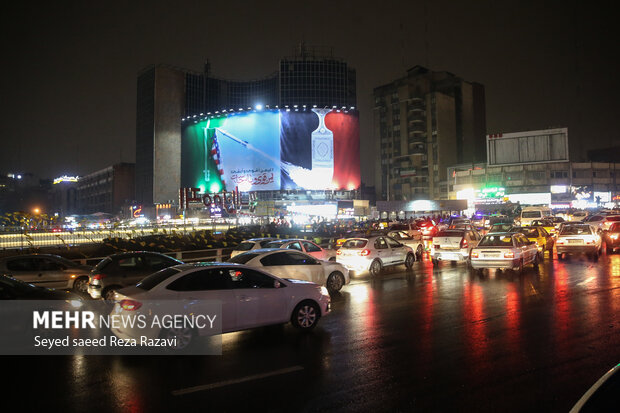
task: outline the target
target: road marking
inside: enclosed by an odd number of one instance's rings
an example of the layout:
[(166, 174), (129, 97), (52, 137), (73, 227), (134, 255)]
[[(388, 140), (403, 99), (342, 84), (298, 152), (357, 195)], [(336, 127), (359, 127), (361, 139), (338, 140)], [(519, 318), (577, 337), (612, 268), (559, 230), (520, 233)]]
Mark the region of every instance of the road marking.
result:
[(265, 378), (273, 376), (291, 373), (297, 371), (305, 370), (300, 366), (294, 366), (270, 372), (248, 376), (237, 379), (233, 379), (209, 384), (196, 386), (172, 391), (172, 395), (179, 396), (200, 391), (211, 390), (217, 388), (241, 383)]
[(587, 284), (594, 280), (597, 277), (592, 276), (583, 281), (577, 284), (577, 286), (581, 286), (582, 285)]

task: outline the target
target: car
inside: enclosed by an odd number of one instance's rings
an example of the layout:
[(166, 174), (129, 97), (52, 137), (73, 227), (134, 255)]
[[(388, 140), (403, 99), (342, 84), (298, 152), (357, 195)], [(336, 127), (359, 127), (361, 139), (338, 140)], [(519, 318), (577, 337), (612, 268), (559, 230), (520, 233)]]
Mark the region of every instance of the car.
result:
[(536, 220), (532, 222), (530, 226), (535, 227), (539, 227), (544, 228), (545, 231), (552, 236), (556, 234), (558, 227), (565, 221), (561, 221), (556, 224), (550, 219), (543, 219), (541, 220)]
[(337, 261), (352, 271), (358, 272), (367, 271), (373, 276), (378, 276), (384, 267), (404, 264), (407, 269), (411, 269), (415, 261), (415, 254), (413, 249), (387, 236), (376, 236), (364, 238), (352, 238), (345, 241), (337, 252)]
[(477, 245), (481, 238), (481, 235), (469, 225), (470, 230), (456, 230), (450, 229), (440, 231), (433, 237), (430, 254), (433, 265), (437, 266), (440, 261), (449, 261), (453, 263), (458, 262), (468, 262), (471, 250)]
[(528, 226), (535, 220), (539, 220), (547, 217), (551, 215), (551, 210), (547, 207), (524, 207), (521, 211), (520, 215), (515, 219), (515, 226)]
[(397, 223), (393, 224), (388, 227), (388, 232), (401, 231), (406, 233), (410, 237), (417, 240), (422, 240), (422, 233), (416, 224), (412, 222), (404, 222), (402, 223)]
[(597, 229), (597, 231), (603, 231), (609, 229), (614, 222), (620, 222), (620, 215), (609, 215), (597, 214), (585, 218), (582, 222), (591, 225)]
[(336, 249), (340, 248), (347, 239), (359, 237), (363, 238), (365, 237), (385, 235), (385, 230), (375, 229), (367, 229), (365, 230), (354, 230), (348, 231), (341, 236), (336, 239), (335, 248)]
[(509, 231), (514, 225), (511, 223), (494, 223), (496, 224), (492, 224), (487, 233), (487, 234), (492, 233), (500, 233)]
[(407, 246), (411, 247), (415, 254), (416, 261), (422, 261), (425, 248), (422, 238), (421, 234), (417, 237), (413, 237), (409, 236), (406, 232), (402, 231), (395, 230), (386, 232), (386, 235)]
[(243, 241), (232, 250), (230, 256), (233, 257), (241, 253), (252, 250), (264, 248), (267, 243), (275, 240), (277, 238), (268, 237), (263, 238), (254, 238)]
[(87, 289), (89, 276), (92, 266), (82, 265), (57, 255), (49, 254), (29, 254), (27, 255), (13, 256), (0, 259), (0, 273), (37, 286), (60, 289), (69, 289), (79, 293), (86, 293)]
[(428, 240), (432, 239), (432, 238), (439, 230), (435, 222), (434, 221), (429, 219), (430, 220), (425, 220), (419, 221), (417, 225), (422, 233), (423, 237), (423, 239)]
[(506, 269), (512, 269), (517, 270), (520, 275), (523, 271), (523, 268), (530, 264), (537, 270), (539, 262), (539, 256), (537, 247), (534, 242), (527, 239), (524, 234), (518, 233), (507, 232), (503, 233), (493, 233), (485, 235), (471, 252), (470, 259), (471, 268), (476, 272), (485, 268)]
[(6, 275), (0, 275), (0, 300), (63, 300), (71, 302), (73, 307), (78, 308), (82, 306), (83, 301), (80, 295), (67, 291), (47, 288), (28, 283)]
[[(172, 266), (159, 271), (145, 278), (135, 286), (124, 288), (116, 292), (116, 299), (111, 314), (149, 315), (157, 312), (157, 301), (179, 302), (183, 307), (180, 311), (184, 311), (188, 314), (200, 309), (200, 305), (206, 301), (219, 301), (221, 305), (221, 332), (225, 333), (244, 330), (263, 326), (289, 323), (302, 330), (312, 330), (317, 324), (319, 319), (330, 312), (330, 297), (325, 287), (310, 282), (276, 277), (259, 269), (245, 265), (230, 263), (193, 263)], [(206, 329), (177, 328), (162, 329), (160, 324), (151, 323), (146, 329), (128, 323), (110, 330), (118, 337), (124, 339), (139, 339), (142, 335), (151, 338), (177, 339), (175, 349), (180, 350), (188, 348), (198, 336), (210, 334)], [(251, 251), (239, 255), (235, 258), (256, 252)]]
[(585, 254), (593, 260), (598, 260), (601, 250), (602, 241), (600, 236), (595, 227), (585, 224), (571, 224), (563, 225), (557, 237), (556, 246), (557, 252), (559, 259), (565, 259), (568, 255), (575, 254)]
[(568, 215), (568, 221), (571, 222), (583, 221), (588, 215), (588, 212), (584, 211), (576, 211)]
[(89, 295), (94, 299), (103, 298), (107, 300), (113, 300), (116, 290), (127, 286), (134, 285), (145, 277), (162, 269), (175, 265), (183, 264), (183, 262), (161, 253), (144, 251), (139, 251), (135, 252), (130, 252), (113, 254), (101, 260), (92, 271), (89, 278), (88, 289)]
[(283, 239), (269, 242), (264, 245), (263, 248), (275, 248), (292, 249), (304, 252), (318, 259), (326, 261), (336, 261), (336, 252), (333, 250), (325, 249), (311, 241), (303, 239)]
[(553, 257), (553, 249), (554, 241), (552, 236), (541, 226), (534, 226), (533, 225), (526, 227), (512, 227), (509, 232), (519, 232), (523, 234), (531, 241), (535, 242), (538, 249), (539, 256), (540, 260), (544, 258), (544, 254), (547, 250), (550, 256)]
[(612, 254), (616, 249), (620, 248), (620, 223), (613, 223), (609, 229), (603, 232), (602, 236), (605, 243), (607, 253)]
[(593, 384), (571, 409), (569, 413), (604, 412), (616, 412), (619, 410), (618, 401), (618, 395), (620, 391), (620, 363), (605, 373), (602, 377)]
[(231, 258), (228, 262), (246, 265), (250, 267), (257, 268), (279, 277), (296, 279), (310, 281), (320, 285), (325, 285), (330, 292), (338, 292), (342, 287), (350, 282), (349, 271), (346, 267), (335, 261), (328, 261), (320, 260), (303, 252), (289, 249), (273, 248), (266, 248), (264, 249), (256, 250), (243, 253)]

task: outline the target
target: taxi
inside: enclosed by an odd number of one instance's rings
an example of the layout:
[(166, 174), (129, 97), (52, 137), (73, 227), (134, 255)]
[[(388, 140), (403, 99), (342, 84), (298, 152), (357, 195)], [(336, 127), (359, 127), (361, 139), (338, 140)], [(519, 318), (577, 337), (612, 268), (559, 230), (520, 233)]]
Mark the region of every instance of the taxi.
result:
[(538, 226), (516, 227), (516, 226), (511, 228), (510, 232), (519, 232), (523, 234), (527, 237), (529, 241), (534, 241), (537, 247), (541, 259), (544, 255), (545, 251), (549, 251), (551, 257), (553, 253), (553, 248), (554, 242), (553, 237), (543, 228), (545, 227)]
[(544, 219), (542, 220), (537, 220), (532, 222), (531, 226), (535, 226), (544, 228), (547, 233), (553, 236), (555, 236), (557, 232), (557, 227), (560, 225), (558, 225), (551, 220)]

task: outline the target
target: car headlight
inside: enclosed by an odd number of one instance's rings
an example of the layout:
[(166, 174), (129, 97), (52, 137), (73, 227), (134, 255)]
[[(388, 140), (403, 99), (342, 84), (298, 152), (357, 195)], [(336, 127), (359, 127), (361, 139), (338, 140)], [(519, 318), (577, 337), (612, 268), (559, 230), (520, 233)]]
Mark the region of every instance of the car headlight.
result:
[(326, 287), (325, 286), (321, 286), (320, 290), (322, 295), (328, 296), (329, 294), (329, 293)]
[(80, 308), (83, 306), (83, 302), (81, 300), (77, 300), (73, 299), (75, 300), (68, 300), (68, 303), (72, 306), (70, 307), (76, 308)]

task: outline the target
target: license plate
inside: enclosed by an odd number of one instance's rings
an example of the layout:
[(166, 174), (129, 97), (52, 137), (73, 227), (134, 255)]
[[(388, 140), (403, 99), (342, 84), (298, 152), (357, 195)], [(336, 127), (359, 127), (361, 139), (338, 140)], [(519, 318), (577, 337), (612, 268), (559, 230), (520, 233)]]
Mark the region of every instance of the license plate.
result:
[(501, 254), (499, 253), (487, 253), (482, 255), (484, 256), (482, 257), (491, 258), (495, 258), (500, 257)]
[(569, 239), (568, 242), (570, 244), (583, 244), (584, 242), (583, 240), (579, 239)]

